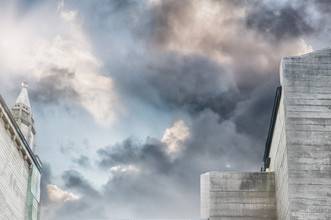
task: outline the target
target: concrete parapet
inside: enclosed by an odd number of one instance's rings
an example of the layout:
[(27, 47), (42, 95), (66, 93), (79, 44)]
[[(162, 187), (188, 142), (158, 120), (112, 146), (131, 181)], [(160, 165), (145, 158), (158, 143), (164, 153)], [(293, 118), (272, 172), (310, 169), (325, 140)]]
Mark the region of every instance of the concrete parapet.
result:
[(254, 219), (267, 220), (272, 220), (276, 219), (276, 207), (275, 190), (274, 173), (270, 172), (268, 173), (258, 173), (260, 172), (253, 173), (231, 172), (209, 172), (201, 175), (201, 219), (218, 220), (250, 220)]

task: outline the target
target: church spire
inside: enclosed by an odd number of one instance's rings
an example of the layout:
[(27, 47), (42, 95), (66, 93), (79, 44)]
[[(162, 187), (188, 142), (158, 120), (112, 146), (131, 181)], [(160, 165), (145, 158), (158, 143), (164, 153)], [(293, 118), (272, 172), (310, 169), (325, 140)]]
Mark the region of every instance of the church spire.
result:
[(26, 82), (22, 82), (21, 87), (22, 87), (19, 95), (16, 100), (16, 102), (12, 108), (12, 114), (15, 120), (19, 126), (26, 140), (29, 144), (31, 149), (34, 150), (34, 138), (35, 134), (34, 123), (31, 107), (28, 92), (28, 85)]
[(28, 94), (28, 84), (26, 82), (22, 82), (21, 85), (21, 91), (18, 97), (17, 96), (16, 104), (20, 104), (24, 105), (31, 110), (31, 107)]

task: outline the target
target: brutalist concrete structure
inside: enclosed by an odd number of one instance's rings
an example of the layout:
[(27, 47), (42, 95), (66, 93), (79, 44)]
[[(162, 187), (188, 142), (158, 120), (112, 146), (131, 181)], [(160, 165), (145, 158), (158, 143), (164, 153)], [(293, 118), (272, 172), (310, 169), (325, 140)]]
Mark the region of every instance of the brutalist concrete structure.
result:
[(252, 173), (233, 173), (209, 172), (201, 176), (201, 218), (214, 220), (248, 220), (259, 219), (298, 220), (324, 220), (331, 219), (331, 49), (326, 49), (301, 56), (283, 58), (280, 67), (280, 82), (281, 86), (277, 89), (274, 108), (264, 154), (262, 172)]
[(201, 176), (201, 214), (204, 219), (247, 219), (251, 220), (255, 219), (272, 220), (276, 220), (276, 209), (275, 190), (274, 173), (243, 173), (229, 172), (225, 173), (215, 172), (209, 172)]

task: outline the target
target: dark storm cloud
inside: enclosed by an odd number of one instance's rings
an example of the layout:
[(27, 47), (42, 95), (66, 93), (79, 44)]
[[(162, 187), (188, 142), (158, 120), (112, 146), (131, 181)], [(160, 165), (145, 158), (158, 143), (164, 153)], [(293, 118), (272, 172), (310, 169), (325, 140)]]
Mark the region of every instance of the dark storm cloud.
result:
[[(215, 36), (211, 33), (201, 33), (202, 39), (198, 46), (207, 54), (201, 55), (184, 55), (174, 52), (170, 53), (162, 49), (163, 46), (177, 41), (179, 30), (189, 26), (195, 10), (199, 10), (193, 1), (185, 0), (181, 1), (169, 0), (147, 7), (135, 0), (127, 0), (123, 1), (115, 0), (104, 0), (94, 4), (87, 2), (81, 5), (90, 13), (90, 8), (94, 8), (92, 19), (98, 25), (93, 28), (105, 28), (105, 30), (114, 30), (121, 35), (130, 36), (140, 40), (136, 44), (146, 44), (148, 49), (160, 51), (145, 54), (143, 58), (137, 57), (132, 53), (132, 58), (138, 66), (116, 68), (122, 78), (116, 82), (117, 86), (129, 90), (147, 86), (152, 89), (147, 93), (156, 93), (160, 99), (156, 100), (144, 92), (140, 93), (141, 97), (152, 102), (158, 101), (161, 106), (165, 104), (174, 108), (181, 108), (185, 107), (187, 111), (194, 112), (210, 108), (221, 114), (230, 114), (239, 98), (234, 88), (224, 88), (229, 82), (228, 76), (224, 74), (225, 68), (211, 60), (207, 53), (211, 51), (226, 51), (236, 63), (234, 68), (242, 66), (242, 70), (232, 71), (237, 82), (236, 87), (245, 89), (244, 93), (248, 93), (256, 86), (256, 82), (261, 81), (261, 77), (255, 73), (260, 71), (254, 59), (247, 61), (247, 54), (256, 50), (252, 41), (242, 45), (239, 35), (237, 39), (242, 52), (238, 52), (234, 45), (230, 45), (230, 39), (222, 39), (222, 36)], [(69, 81), (74, 80), (75, 74), (67, 70), (54, 68), (49, 71), (55, 72), (44, 78), (38, 83), (33, 96), (38, 101), (52, 103), (64, 98), (76, 99), (77, 95)], [(269, 9), (262, 4), (254, 10), (250, 11), (247, 21), (253, 28), (264, 27), (264, 16), (269, 15)], [(248, 4), (241, 1), (211, 1), (217, 4), (224, 5), (230, 9), (245, 8), (251, 9)], [(278, 29), (288, 19), (284, 17), (292, 13), (285, 13), (279, 17), (284, 19), (274, 25), (277, 33), (287, 34)], [(128, 85), (125, 79), (129, 81), (133, 76), (129, 74), (138, 70), (141, 78)], [(268, 51), (263, 51), (261, 56), (267, 56)], [(290, 26), (288, 30), (302, 29)], [(234, 26), (239, 24), (244, 21), (235, 21)], [(216, 32), (222, 25), (215, 26)], [(133, 85), (142, 81), (142, 85)], [(130, 30), (122, 30), (124, 26)], [(134, 48), (126, 48), (126, 50), (134, 50)], [(116, 54), (110, 54), (111, 58)], [(94, 32), (99, 33), (102, 29)], [(276, 16), (276, 12), (271, 16)], [(139, 94), (134, 91), (134, 95)]]
[[(106, 147), (98, 151), (99, 159), (99, 164), (102, 170), (113, 172), (108, 182), (103, 188), (101, 194), (103, 199), (108, 202), (108, 207), (116, 213), (119, 209), (119, 215), (123, 218), (133, 215), (139, 217), (153, 218), (160, 216), (167, 218), (184, 217), (191, 214), (193, 210), (198, 210), (199, 175), (204, 172), (210, 171), (211, 167), (215, 170), (222, 169), (237, 169), (241, 167), (245, 167), (249, 170), (258, 169), (255, 164), (251, 162), (251, 158), (258, 160), (261, 155), (259, 152), (250, 150), (257, 144), (247, 136), (237, 131), (236, 125), (229, 120), (220, 120), (219, 115), (208, 110), (199, 113), (197, 117), (193, 120), (190, 128), (191, 138), (185, 142), (186, 146), (184, 152), (177, 159), (172, 159), (167, 153), (165, 149), (166, 146), (158, 140), (149, 138), (145, 142), (140, 142), (136, 140), (128, 139), (122, 142), (112, 146)], [(123, 169), (111, 169), (115, 167), (126, 167), (133, 166), (139, 170)], [(120, 209), (124, 207), (126, 208), (125, 214)], [(169, 204), (170, 200), (177, 201)], [(187, 202), (189, 198), (192, 202)], [(246, 148), (242, 147), (245, 144)]]
[[(194, 1), (164, 1), (148, 10), (147, 16), (151, 16), (147, 20), (151, 21), (138, 26), (145, 35), (143, 35), (146, 41), (152, 40), (147, 45), (155, 47), (153, 52), (142, 58), (133, 54), (131, 66), (119, 70), (121, 76), (115, 76), (116, 83), (132, 97), (136, 97), (163, 110), (167, 108), (175, 111), (182, 110), (191, 115), (195, 115), (208, 109), (218, 114), (221, 120), (231, 118), (239, 102), (250, 99), (247, 111), (243, 110), (234, 120), (239, 124), (242, 132), (253, 133), (255, 138), (264, 139), (260, 132), (267, 128), (268, 118), (272, 103), (266, 100), (272, 100), (274, 89), (277, 85), (277, 79), (272, 85), (268, 82), (276, 79), (271, 76), (276, 74), (281, 56), (277, 54), (274, 58), (273, 48), (256, 48), (255, 42), (256, 38), (246, 38), (247, 42), (243, 42), (239, 34), (233, 37), (225, 38), (223, 36), (211, 33), (200, 33), (202, 40), (199, 44), (199, 49), (207, 53), (202, 55), (194, 54), (189, 55), (178, 52), (164, 50), (164, 46), (171, 44), (177, 41), (178, 30), (184, 29), (191, 24), (194, 13)], [(207, 54), (211, 51), (221, 52), (225, 51), (234, 60), (232, 66), (218, 63)], [(251, 93), (260, 85), (263, 80), (271, 85), (263, 94), (263, 101), (257, 100), (261, 97), (252, 97)], [(238, 2), (214, 1), (218, 4), (223, 4), (230, 8), (243, 7), (249, 7), (249, 5)], [(269, 64), (267, 69), (261, 70), (259, 58), (255, 58), (254, 53), (266, 60)], [(251, 129), (251, 123), (258, 117), (263, 118), (254, 129)], [(234, 26), (246, 25), (244, 21), (238, 20), (233, 23)], [(257, 104), (261, 103), (261, 106), (253, 107), (253, 103)], [(229, 32), (234, 31), (230, 27)], [(255, 107), (258, 111), (252, 111)], [(213, 45), (212, 48), (206, 45)], [(260, 149), (263, 147), (255, 146)]]
[(329, 0), (313, 0), (312, 2), (316, 5), (319, 10), (324, 13), (330, 13), (331, 11), (331, 5)]
[[(235, 107), (235, 102), (239, 98), (230, 75), (227, 71), (214, 62), (203, 57), (199, 56), (183, 56), (175, 54), (168, 54), (158, 57), (156, 61), (153, 61), (144, 65), (142, 71), (143, 75), (140, 76), (146, 84), (138, 85), (133, 85), (133, 89), (137, 86), (146, 86), (155, 92), (153, 96), (144, 96), (144, 99), (150, 98), (149, 102), (173, 109), (182, 109), (190, 113), (194, 113), (202, 111), (208, 108), (224, 116), (228, 116)], [(153, 99), (156, 92), (158, 99)], [(141, 92), (141, 89), (136, 90)], [(136, 95), (140, 95), (138, 92)]]
[[(237, 169), (241, 167), (245, 167), (249, 170), (259, 169), (250, 159), (254, 157), (258, 161), (260, 157), (259, 152), (250, 150), (257, 144), (247, 136), (237, 131), (236, 125), (229, 120), (221, 120), (218, 115), (208, 109), (197, 114), (197, 117), (191, 122), (192, 126), (190, 126), (191, 138), (184, 143), (186, 145), (184, 152), (174, 159), (167, 153), (165, 144), (156, 139), (148, 138), (144, 141), (140, 141), (132, 139), (128, 139), (118, 144), (106, 147), (98, 151), (100, 168), (106, 172), (111, 173), (109, 180), (103, 187), (100, 193), (102, 201), (106, 201), (110, 210), (113, 210), (112, 216), (126, 218), (133, 215), (139, 218), (156, 218), (161, 216), (164, 218), (181, 218), (192, 214), (192, 210), (198, 210), (199, 175), (204, 172), (210, 171), (211, 167), (215, 170), (222, 169)], [(129, 169), (130, 166), (138, 169)], [(99, 204), (99, 201), (95, 201), (94, 204)], [(247, 148), (241, 148), (244, 144)], [(125, 206), (125, 212), (122, 211)], [(171, 200), (177, 202), (169, 202)]]
[(113, 12), (123, 12), (121, 11), (129, 9), (135, 6), (137, 6), (137, 4), (138, 4), (136, 0), (112, 0), (110, 1), (108, 0), (108, 5), (112, 7)]
[[(150, 59), (141, 67), (132, 66), (132, 71), (139, 71), (140, 80), (134, 80), (129, 84), (125, 84), (126, 89), (135, 91), (133, 95), (141, 96), (145, 100), (177, 109), (183, 109), (190, 114), (209, 109), (220, 115), (222, 119), (231, 117), (238, 104), (243, 108), (240, 115), (236, 115), (233, 119), (238, 126), (239, 131), (245, 132), (262, 141), (267, 127), (275, 89), (279, 83), (278, 77), (278, 68), (281, 57), (297, 49), (293, 44), (303, 36), (312, 34), (320, 30), (320, 27), (313, 27), (314, 21), (309, 20), (307, 8), (312, 4), (307, 2), (306, 6), (299, 1), (294, 4), (286, 3), (281, 4), (271, 3), (267, 1), (212, 1), (215, 5), (219, 4), (227, 8), (227, 11), (243, 9), (247, 12), (247, 17), (232, 18), (220, 23), (215, 22), (215, 30), (211, 32), (203, 32), (199, 33), (201, 40), (198, 44), (197, 52), (205, 52), (202, 56), (189, 56), (174, 52), (170, 53), (170, 58), (163, 55), (170, 52), (164, 49), (167, 45), (182, 44), (177, 38), (191, 25), (197, 5), (195, 1), (170, 1), (163, 1), (148, 10), (145, 26), (138, 26), (145, 35), (141, 35), (154, 47), (162, 51), (163, 56), (156, 55), (157, 59)], [(234, 62), (230, 65), (216, 64), (208, 53), (219, 52), (228, 55)], [(239, 33), (229, 36), (217, 35), (219, 29), (230, 32), (234, 31)], [(257, 33), (251, 36), (239, 31), (246, 28), (248, 33), (252, 31)], [(229, 79), (225, 69), (229, 69), (233, 76), (234, 82)], [(227, 88), (218, 83), (223, 79)], [(261, 46), (258, 41), (262, 41), (266, 46)], [(141, 88), (150, 88), (140, 93)], [(220, 21), (224, 12), (220, 11)], [(260, 82), (264, 82), (269, 85), (266, 87)], [(261, 94), (254, 92), (262, 90)], [(155, 93), (159, 97), (155, 100)], [(246, 38), (241, 38), (243, 33)], [(121, 78), (118, 83), (123, 83)], [(264, 38), (258, 39), (258, 35)]]
[(73, 159), (73, 162), (79, 165), (80, 167), (85, 168), (89, 168), (91, 167), (90, 158), (84, 155), (79, 155), (81, 156), (75, 159)]
[(73, 100), (78, 98), (78, 93), (71, 87), (73, 86), (69, 83), (73, 80), (75, 80), (75, 73), (70, 71), (66, 69), (56, 67), (52, 67), (47, 70), (46, 76), (42, 77), (39, 81), (32, 86), (30, 91), (31, 95), (31, 99), (36, 102), (47, 104), (57, 104), (63, 99), (69, 99)]
[(62, 178), (64, 180), (64, 184), (68, 189), (72, 189), (76, 190), (86, 196), (93, 197), (98, 197), (99, 195), (98, 193), (91, 185), (78, 171), (72, 170), (68, 170), (63, 173)]
[(252, 7), (249, 11), (246, 21), (247, 26), (265, 34), (273, 37), (277, 40), (281, 40), (284, 38), (291, 38), (301, 36), (307, 34), (311, 34), (316, 31), (314, 27), (308, 22), (307, 17), (309, 16), (306, 11), (306, 8), (302, 5), (294, 6), (290, 4), (286, 4), (277, 9), (275, 6), (264, 4), (262, 4)]
[[(138, 141), (131, 138), (127, 139), (120, 143), (99, 150), (98, 154), (100, 158), (99, 164), (102, 169), (110, 168), (119, 165), (135, 165), (143, 170), (148, 170), (155, 173), (164, 174), (176, 171), (183, 172), (181, 165), (207, 156), (212, 161), (217, 158), (225, 158), (230, 155), (232, 159), (233, 154), (243, 147), (241, 142), (249, 141), (245, 144), (247, 147), (247, 152), (256, 143), (252, 140), (249, 140), (249, 137), (239, 132), (235, 124), (230, 120), (221, 119), (219, 115), (210, 110), (206, 110), (196, 115), (195, 119), (191, 121), (191, 125), (190, 130), (191, 138), (183, 144), (186, 145), (185, 150), (178, 160), (173, 160), (166, 150), (166, 145), (158, 140), (153, 138), (148, 138), (143, 142)], [(250, 164), (249, 159), (247, 161), (243, 160), (237, 164), (239, 168), (241, 164)], [(224, 166), (224, 161), (217, 161), (220, 166)], [(198, 166), (192, 166), (192, 169), (202, 169)], [(250, 166), (254, 166), (254, 161)], [(241, 157), (240, 153), (236, 156)], [(232, 139), (237, 136), (236, 140)]]
[(113, 166), (119, 165), (123, 165), (134, 164), (145, 169), (147, 167), (152, 170), (156, 172), (160, 172), (165, 173), (169, 171), (170, 164), (170, 160), (165, 151), (165, 146), (161, 142), (153, 138), (149, 138), (142, 144), (132, 139), (128, 139), (117, 145), (102, 149), (98, 151), (98, 155), (99, 155), (101, 159), (99, 165), (103, 168), (109, 168)]
[[(190, 139), (186, 154), (184, 154), (184, 160), (192, 160), (189, 158), (195, 158), (194, 161), (199, 161), (197, 166), (199, 171), (204, 170), (208, 170), (209, 165), (215, 169), (226, 169), (226, 164), (231, 164), (231, 169), (235, 170), (244, 167), (247, 169), (252, 169), (259, 167), (259, 153), (257, 153), (260, 147), (256, 146), (259, 140), (251, 137), (245, 133), (239, 131), (237, 125), (232, 118), (227, 120), (222, 119), (220, 115), (210, 110), (206, 110), (200, 114), (193, 121), (191, 130), (192, 134), (192, 138)], [(209, 157), (212, 161), (207, 161)]]
[[(197, 210), (198, 208), (197, 204), (192, 205), (192, 203), (187, 201), (187, 199), (191, 200), (196, 200), (196, 196), (192, 196), (190, 188), (192, 185), (185, 188), (183, 185), (174, 183), (174, 178), (170, 178), (165, 176), (154, 174), (156, 175), (148, 175), (144, 173), (138, 175), (122, 173), (117, 175), (104, 186), (104, 195), (106, 200), (109, 201), (108, 205), (114, 210), (112, 214), (115, 218), (129, 218), (133, 215), (137, 218), (146, 218), (150, 219), (163, 217), (164, 218), (183, 218), (191, 214), (193, 210)], [(176, 207), (174, 207), (174, 202), (169, 202), (176, 200)], [(122, 210), (124, 206), (126, 210)], [(129, 196), (123, 196), (124, 194)], [(182, 177), (184, 180), (185, 176)]]
[[(213, 17), (205, 18), (204, 25), (212, 25), (209, 30), (201, 29), (201, 25), (194, 26), (196, 22), (195, 14), (200, 11), (199, 4), (207, 1), (169, 0), (147, 6), (134, 1), (99, 1), (92, 12), (87, 9), (90, 20), (98, 23), (88, 28), (98, 28), (94, 32), (98, 40), (105, 34), (106, 38), (95, 43), (104, 50), (114, 51), (108, 53), (110, 73), (123, 100), (134, 98), (149, 106), (172, 113), (180, 112), (187, 118), (190, 130), (190, 138), (185, 143), (184, 152), (174, 159), (167, 154), (165, 144), (153, 137), (142, 141), (129, 138), (117, 144), (105, 147), (97, 152), (99, 169), (110, 178), (101, 190), (97, 190), (84, 178), (84, 174), (73, 170), (67, 171), (62, 175), (66, 188), (77, 191), (83, 195), (84, 199), (70, 203), (68, 207), (64, 206), (59, 212), (61, 217), (73, 213), (81, 219), (90, 219), (94, 212), (100, 213), (106, 203), (109, 210), (109, 216), (121, 218), (129, 217), (154, 218), (198, 216), (199, 198), (199, 174), (212, 170), (258, 170), (261, 161), (275, 90), (279, 83), (278, 68), (281, 57), (294, 52), (301, 52), (299, 41), (303, 36), (318, 32), (320, 27), (313, 26), (315, 21), (309, 20), (307, 8), (298, 1), (294, 4), (273, 4), (263, 1), (229, 1), (210, 1), (216, 9), (218, 5), (223, 10)], [(67, 89), (55, 90), (55, 94), (62, 96), (67, 94)], [(237, 16), (243, 8), (247, 13), (247, 17)], [(85, 198), (89, 201), (89, 212), (78, 213), (87, 208)], [(323, 2), (315, 1), (322, 12)], [(83, 155), (76, 163), (86, 163)], [(137, 170), (125, 169), (133, 165)], [(112, 48), (119, 41), (121, 46)], [(121, 40), (111, 42), (115, 37)], [(124, 61), (116, 62), (122, 57)], [(66, 81), (60, 81), (61, 86)], [(187, 39), (182, 40), (183, 34)]]
[[(222, 39), (222, 36), (214, 36), (208, 33), (199, 33), (203, 36), (199, 46), (206, 54), (206, 58), (189, 58), (173, 53), (176, 58), (163, 62), (158, 63), (149, 57), (155, 55), (147, 53), (144, 58), (134, 57), (136, 63), (142, 62), (142, 77), (146, 77), (148, 83), (156, 85), (155, 91), (160, 95), (164, 102), (175, 105), (183, 106), (187, 104), (194, 110), (210, 104), (211, 108), (220, 108), (216, 105), (223, 100), (233, 99), (234, 93), (222, 94), (207, 94), (207, 99), (203, 96), (195, 98), (189, 97), (196, 95), (187, 90), (185, 86), (179, 83), (172, 85), (173, 91), (180, 90), (181, 95), (164, 95), (164, 90), (171, 91), (163, 85), (158, 87), (164, 79), (165, 84), (171, 82), (170, 77), (189, 82), (191, 76), (196, 78), (195, 80), (203, 79), (202, 86), (209, 82), (213, 83), (213, 78), (207, 81), (209, 76), (216, 78), (211, 72), (222, 72), (221, 66), (216, 71), (209, 60), (208, 50), (225, 51), (236, 61), (234, 69), (242, 66), (247, 71), (237, 70), (233, 73), (241, 85), (237, 87), (246, 89), (249, 82), (256, 82), (262, 79), (255, 73), (261, 71), (258, 67), (247, 72), (249, 62), (254, 67), (254, 60), (247, 62), (247, 53), (257, 50), (252, 42), (248, 38), (246, 45), (240, 45), (242, 40), (239, 32), (237, 38), (242, 53), (236, 51), (235, 45), (231, 45), (229, 39)], [(140, 40), (147, 45), (148, 49), (156, 50), (176, 41), (182, 27), (189, 27), (196, 9), (195, 1), (185, 0), (181, 1), (171, 0), (164, 1), (149, 7), (135, 0), (102, 0), (94, 4), (87, 2), (83, 3), (81, 7), (85, 7), (86, 13), (93, 13), (91, 20), (96, 23), (94, 28), (102, 28), (108, 31), (113, 30), (126, 37), (130, 36)], [(275, 7), (268, 5), (267, 1), (257, 1), (253, 3), (245, 1), (211, 1), (211, 2), (225, 6), (228, 10), (242, 8), (246, 9), (248, 13), (247, 17), (241, 20), (232, 21), (234, 26), (243, 25), (258, 32), (265, 33), (278, 39), (290, 37), (294, 38), (315, 31), (307, 19), (306, 9), (300, 4), (285, 4)], [(41, 81), (39, 87), (34, 94), (36, 100), (49, 103), (56, 102), (62, 97), (72, 98), (78, 96), (67, 81), (73, 80), (75, 74), (63, 69), (55, 69), (53, 71), (62, 73), (52, 74)], [(224, 27), (220, 24), (215, 27), (215, 32)], [(251, 83), (246, 93), (257, 84)], [(222, 106), (234, 106), (234, 103), (226, 103)], [(269, 59), (265, 53), (273, 51), (263, 51), (262, 55)], [(177, 74), (181, 70), (189, 73), (185, 74)], [(224, 112), (228, 114), (234, 108), (230, 108)], [(212, 83), (209, 88), (217, 88)], [(155, 70), (154, 76), (148, 73)], [(100, 29), (94, 33), (102, 34)], [(324, 1), (316, 1), (321, 5)], [(131, 68), (128, 72), (136, 71)], [(123, 26), (130, 30), (123, 30)], [(272, 71), (278, 72), (273, 67)], [(163, 72), (169, 71), (170, 75)], [(161, 55), (160, 60), (165, 59)], [(141, 42), (137, 41), (138, 47)], [(152, 44), (156, 48), (150, 47)], [(207, 75), (207, 79), (202, 78)], [(215, 102), (210, 100), (215, 98)], [(126, 48), (129, 50), (134, 48)]]
[(71, 220), (75, 219), (86, 220), (106, 220), (110, 219), (108, 218), (104, 215), (105, 209), (107, 209), (106, 204), (103, 204), (103, 207), (101, 206), (96, 205), (96, 203), (101, 201), (91, 201), (90, 199), (86, 199), (84, 200), (74, 201), (68, 202), (63, 206), (58, 209), (57, 208), (56, 216), (48, 220), (58, 220), (59, 218), (63, 220)]
[[(259, 1), (249, 3), (245, 1), (205, 1), (214, 4), (215, 9), (220, 5), (219, 15), (211, 18), (207, 16), (204, 22), (208, 25), (212, 24), (213, 31), (206, 30), (194, 26), (197, 11), (203, 6), (203, 2), (186, 0), (180, 1), (169, 0), (160, 2), (147, 10), (142, 23), (138, 23), (132, 31), (147, 44), (147, 48), (157, 52), (151, 53), (152, 59), (144, 58), (135, 57), (135, 62), (145, 63), (140, 71), (140, 77), (145, 78), (148, 84), (157, 84), (155, 91), (160, 94), (164, 102), (180, 106), (189, 105), (189, 110), (199, 109), (199, 106), (215, 106), (216, 102), (210, 101), (212, 96), (215, 101), (230, 100), (239, 101), (238, 95), (230, 83), (225, 73), (225, 69), (229, 70), (233, 76), (235, 86), (245, 94), (249, 93), (263, 80), (268, 80), (268, 75), (276, 73), (281, 56), (288, 55), (285, 50), (279, 49), (282, 45), (266, 36), (266, 39), (259, 39), (262, 43), (271, 46), (262, 46), (257, 43), (257, 35), (265, 33), (258, 28), (265, 21), (264, 16), (269, 14), (268, 8)], [(185, 83), (189, 84), (195, 76), (195, 80), (204, 79), (199, 85), (203, 88), (206, 83), (210, 83), (210, 94), (204, 97), (198, 93), (194, 94), (187, 90), (180, 91), (181, 94), (176, 94), (176, 99), (172, 98), (171, 94), (184, 87)], [(285, 36), (287, 30), (293, 31), (294, 27), (290, 27), (280, 30), (284, 22), (297, 24), (293, 21), (287, 21), (286, 15), (292, 14), (286, 12), (280, 17), (284, 20), (274, 22), (278, 33)], [(219, 54), (232, 59), (232, 65), (225, 64), (214, 59), (214, 54)], [(223, 87), (216, 84), (222, 79), (231, 91), (220, 95), (219, 88)], [(243, 18), (237, 15), (242, 10), (248, 11), (248, 17)], [(172, 87), (171, 78), (182, 80), (184, 82), (175, 82)], [(168, 47), (178, 47), (179, 51), (169, 50)], [(222, 106), (230, 106), (234, 107), (234, 103), (226, 103)], [(291, 10), (290, 7), (283, 7), (284, 11)], [(192, 100), (190, 94), (199, 96)], [(222, 18), (223, 13), (231, 18)], [(186, 50), (193, 50), (188, 56)], [(137, 70), (134, 65), (131, 71)], [(193, 39), (192, 46), (188, 42)], [(290, 47), (289, 52), (296, 49)], [(273, 43), (278, 49), (272, 48)], [(189, 38), (183, 40), (183, 35)], [(164, 95), (165, 89), (169, 95)], [(259, 33), (252, 34), (252, 30)], [(193, 80), (192, 89), (196, 81)], [(197, 28), (194, 32), (189, 30)], [(155, 74), (150, 74), (151, 69)], [(257, 25), (246, 25), (252, 23)], [(299, 27), (296, 29), (307, 29)], [(299, 37), (300, 33), (294, 36)], [(165, 82), (160, 87), (161, 82)], [(253, 3), (257, 4), (255, 8)]]
[[(256, 148), (262, 150), (263, 142), (267, 134), (268, 123), (270, 119), (273, 101), (274, 93), (275, 95), (276, 88), (279, 84), (278, 80), (274, 79), (274, 80), (271, 79), (262, 86), (253, 91), (247, 99), (242, 101), (238, 103), (238, 107), (233, 120), (237, 126), (239, 131), (247, 134), (251, 136), (260, 141), (260, 147), (256, 146)], [(254, 129), (251, 127), (254, 126)]]
[[(43, 167), (41, 183), (41, 219), (55, 220), (59, 219), (68, 220), (77, 219), (88, 220), (92, 219), (99, 220), (108, 220), (104, 213), (105, 208), (98, 191), (92, 187), (89, 183), (78, 171), (72, 170), (65, 171), (62, 176), (64, 183), (65, 187), (73, 191), (78, 192), (81, 199), (76, 200), (76, 199), (71, 200), (57, 201), (56, 197), (62, 195), (57, 195), (57, 193), (71, 193), (71, 191), (67, 192), (63, 191), (59, 188), (56, 188), (61, 192), (52, 192), (48, 191), (48, 186), (53, 183), (53, 179), (51, 174), (51, 170), (49, 165), (44, 163)], [(53, 194), (53, 200), (50, 200), (49, 193)]]
[(184, 25), (189, 23), (189, 18), (193, 4), (193, 2), (188, 0), (177, 1), (175, 0), (168, 0), (166, 1), (162, 1), (157, 5), (153, 7), (150, 11), (149, 17), (147, 18), (149, 22), (147, 23), (148, 25), (146, 28), (148, 34), (151, 34), (153, 40), (155, 45), (162, 44), (166, 43), (169, 39), (173, 37), (173, 33), (172, 28), (173, 22), (178, 22)]
[(45, 206), (49, 203), (48, 191), (47, 190), (47, 185), (51, 183), (51, 179), (52, 177), (50, 165), (46, 163), (43, 163), (43, 165), (41, 175), (41, 187), (40, 185), (41, 191), (41, 203), (44, 207)]
[(328, 22), (330, 18), (331, 6), (329, 0), (314, 0), (286, 1), (282, 2), (263, 0), (265, 1), (259, 1), (247, 8), (247, 14), (245, 21), (247, 27), (257, 31), (272, 39), (272, 41), (281, 41), (288, 38), (307, 37), (316, 37), (322, 33), (329, 32), (330, 28), (330, 23)]
[[(162, 96), (164, 100), (175, 105), (182, 106), (186, 104), (195, 104), (203, 101), (203, 99), (207, 99), (217, 95), (217, 93), (222, 93), (228, 89), (225, 87), (230, 87), (231, 82), (225, 72), (220, 66), (203, 57), (191, 57), (174, 55), (169, 55), (164, 62), (153, 64), (147, 66), (149, 72), (148, 79), (149, 84), (160, 91), (158, 91), (161, 97)], [(170, 88), (174, 88), (171, 91)]]
[[(129, 139), (117, 144), (103, 148), (97, 152), (100, 169), (110, 176), (108, 182), (98, 191), (89, 184), (82, 174), (74, 170), (66, 171), (63, 175), (65, 187), (78, 192), (84, 198), (64, 204), (60, 209), (56, 210), (57, 216), (67, 219), (66, 212), (81, 219), (108, 219), (104, 216), (112, 216), (112, 218), (128, 218), (132, 216), (139, 218), (183, 218), (187, 216), (196, 215), (199, 205), (199, 175), (206, 171), (223, 169), (232, 170), (244, 167), (248, 170), (258, 169), (251, 159), (259, 160), (261, 152), (251, 150), (257, 143), (238, 131), (235, 124), (229, 120), (221, 120), (219, 116), (210, 110), (206, 110), (197, 114), (190, 127), (191, 138), (185, 142), (184, 152), (174, 159), (167, 153), (165, 144), (154, 138), (148, 138), (144, 141)], [(108, 215), (106, 210), (101, 210), (105, 203), (107, 204)], [(137, 170), (127, 168), (130, 166), (137, 168)], [(100, 218), (93, 215), (100, 214)], [(242, 148), (245, 144), (246, 148)]]

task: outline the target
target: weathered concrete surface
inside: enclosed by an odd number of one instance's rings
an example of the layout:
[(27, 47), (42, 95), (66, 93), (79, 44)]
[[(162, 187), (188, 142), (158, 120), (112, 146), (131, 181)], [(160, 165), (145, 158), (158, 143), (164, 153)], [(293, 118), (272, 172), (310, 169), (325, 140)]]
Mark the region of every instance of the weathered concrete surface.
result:
[[(281, 82), (283, 90), (285, 117), (285, 127), (288, 173), (288, 185), (289, 219), (322, 220), (331, 219), (331, 49), (311, 53), (300, 57), (290, 57), (282, 59), (281, 70)], [(276, 173), (280, 171), (274, 170)], [(278, 197), (282, 196), (277, 194)]]
[(274, 175), (272, 172), (268, 173), (255, 173), (209, 172), (201, 175), (201, 219), (220, 220), (251, 220), (255, 219), (262, 220), (276, 220), (276, 207), (275, 192)]
[(289, 208), (288, 187), (288, 159), (286, 141), (285, 123), (284, 98), (282, 94), (279, 106), (272, 140), (271, 145), (269, 157), (271, 158), (270, 163), (269, 171), (273, 171), (275, 174), (275, 186), (277, 206), (277, 211), (278, 219), (283, 219), (281, 220), (289, 219), (289, 213), (288, 206)]

